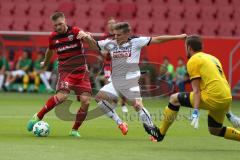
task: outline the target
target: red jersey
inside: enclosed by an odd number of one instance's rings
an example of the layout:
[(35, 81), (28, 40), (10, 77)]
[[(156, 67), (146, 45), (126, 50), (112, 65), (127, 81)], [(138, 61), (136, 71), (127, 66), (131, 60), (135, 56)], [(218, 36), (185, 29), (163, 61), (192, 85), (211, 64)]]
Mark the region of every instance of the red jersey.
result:
[(49, 49), (51, 49), (55, 50), (58, 56), (58, 60), (59, 62), (58, 67), (58, 71), (61, 73), (79, 74), (84, 73), (87, 68), (85, 54), (84, 54), (82, 41), (76, 38), (80, 30), (79, 28), (74, 26), (75, 27), (68, 26), (67, 32), (63, 34), (59, 34), (56, 32), (52, 32), (49, 38)]
[(111, 57), (109, 53), (108, 53), (105, 58), (104, 63), (104, 74), (105, 78), (109, 78), (111, 75), (112, 68), (111, 67)]

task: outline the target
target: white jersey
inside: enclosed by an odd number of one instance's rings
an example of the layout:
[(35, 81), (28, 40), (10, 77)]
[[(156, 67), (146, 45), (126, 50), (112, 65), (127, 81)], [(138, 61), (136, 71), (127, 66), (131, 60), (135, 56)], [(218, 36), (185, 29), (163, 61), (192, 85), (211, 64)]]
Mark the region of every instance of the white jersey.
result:
[(142, 48), (150, 43), (151, 39), (150, 37), (141, 37), (137, 38), (133, 37), (135, 38), (130, 38), (127, 42), (121, 45), (117, 44), (116, 40), (107, 39), (105, 40), (98, 41), (97, 43), (100, 50), (101, 51), (105, 50), (109, 52), (111, 56), (112, 66), (112, 73), (110, 79), (111, 82), (106, 85), (102, 88), (101, 87), (101, 91), (107, 92), (111, 95), (117, 97), (121, 95), (127, 98), (128, 99), (132, 99), (141, 98), (140, 92), (140, 88), (138, 82), (140, 75), (139, 63), (141, 50)]
[(137, 77), (141, 76), (140, 75), (140, 70), (138, 64), (139, 64), (141, 49), (145, 46), (149, 44), (151, 40), (151, 37), (134, 37), (129, 39), (129, 41), (121, 45), (117, 44), (116, 40), (112, 39), (107, 39), (99, 41), (97, 43), (100, 49), (100, 51), (104, 51), (105, 50), (109, 52), (111, 56), (112, 62), (112, 73), (111, 78), (118, 77), (129, 79)]

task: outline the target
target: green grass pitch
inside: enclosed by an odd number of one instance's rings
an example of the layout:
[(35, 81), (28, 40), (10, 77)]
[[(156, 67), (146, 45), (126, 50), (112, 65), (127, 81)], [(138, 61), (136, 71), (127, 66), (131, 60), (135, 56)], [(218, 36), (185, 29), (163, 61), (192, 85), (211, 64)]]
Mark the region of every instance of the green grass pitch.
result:
[[(78, 139), (67, 136), (70, 130), (73, 122), (62, 121), (57, 118), (53, 110), (43, 119), (50, 124), (51, 130), (49, 137), (44, 138), (34, 137), (32, 133), (27, 132), (26, 128), (26, 124), (30, 117), (41, 108), (50, 95), (36, 94), (4, 93), (0, 93), (0, 160), (56, 160), (95, 160), (99, 159), (114, 160), (172, 160), (201, 160), (214, 159), (218, 160), (235, 159), (239, 159), (240, 151), (239, 142), (235, 142), (212, 136), (207, 132), (207, 111), (200, 110), (200, 127), (197, 131), (191, 127), (187, 118), (190, 114), (189, 109), (185, 108), (181, 108), (178, 119), (171, 127), (163, 142), (159, 143), (153, 143), (149, 141), (149, 136), (145, 133), (141, 124), (138, 120), (135, 113), (131, 107), (128, 116), (123, 116), (118, 108), (118, 113), (126, 120), (129, 126), (129, 132), (127, 136), (122, 136), (116, 125), (110, 120), (103, 116), (96, 119), (85, 122), (80, 131), (82, 138)], [(154, 116), (155, 123), (159, 125), (160, 121), (160, 113), (167, 104), (167, 99), (156, 99), (152, 100), (148, 99), (143, 101), (145, 105)], [(232, 105), (232, 111), (240, 116), (240, 101), (234, 101)], [(73, 113), (76, 111), (80, 104), (76, 101), (71, 109)], [(91, 101), (91, 110), (95, 107), (96, 103)], [(225, 124), (229, 125), (226, 119)]]

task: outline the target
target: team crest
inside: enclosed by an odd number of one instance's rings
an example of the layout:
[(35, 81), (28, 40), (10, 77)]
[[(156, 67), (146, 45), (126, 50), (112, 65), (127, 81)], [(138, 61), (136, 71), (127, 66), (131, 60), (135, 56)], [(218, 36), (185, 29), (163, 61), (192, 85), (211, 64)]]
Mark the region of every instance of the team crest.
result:
[(74, 35), (69, 35), (68, 37), (69, 41), (72, 41), (74, 37)]

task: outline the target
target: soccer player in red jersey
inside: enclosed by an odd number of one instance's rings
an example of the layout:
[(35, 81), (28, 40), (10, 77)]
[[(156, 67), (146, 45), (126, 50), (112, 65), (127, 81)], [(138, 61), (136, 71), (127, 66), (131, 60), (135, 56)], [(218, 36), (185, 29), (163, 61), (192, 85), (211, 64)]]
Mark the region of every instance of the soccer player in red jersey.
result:
[(44, 115), (54, 108), (56, 106), (67, 100), (70, 90), (74, 91), (76, 95), (78, 100), (81, 101), (81, 106), (77, 113), (75, 122), (69, 136), (80, 137), (78, 130), (82, 123), (86, 117), (90, 101), (91, 91), (91, 86), (89, 77), (89, 73), (87, 67), (82, 41), (76, 38), (80, 30), (78, 27), (73, 26), (73, 27), (67, 25), (64, 14), (60, 12), (55, 12), (51, 17), (52, 22), (54, 26), (55, 31), (50, 34), (49, 39), (49, 46), (46, 52), (44, 61), (41, 64), (43, 68), (47, 67), (54, 52), (57, 52), (59, 62), (58, 67), (59, 76), (57, 85), (56, 90), (56, 95), (50, 97), (46, 103), (39, 112), (35, 114), (31, 120), (28, 123), (27, 127), (28, 131), (32, 131), (34, 124), (43, 119)]

